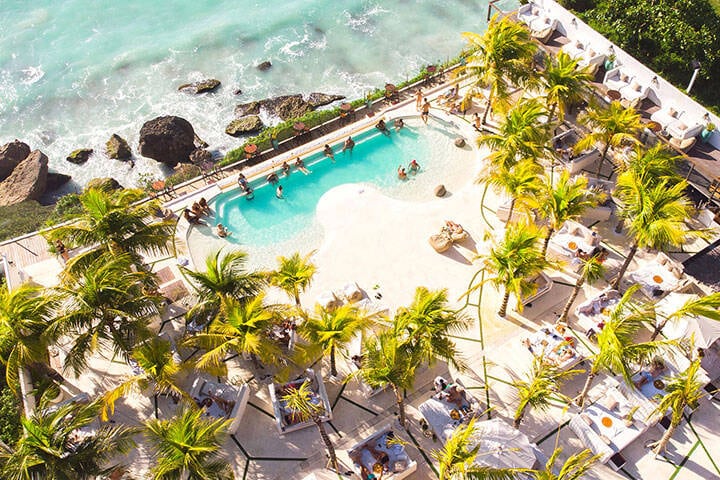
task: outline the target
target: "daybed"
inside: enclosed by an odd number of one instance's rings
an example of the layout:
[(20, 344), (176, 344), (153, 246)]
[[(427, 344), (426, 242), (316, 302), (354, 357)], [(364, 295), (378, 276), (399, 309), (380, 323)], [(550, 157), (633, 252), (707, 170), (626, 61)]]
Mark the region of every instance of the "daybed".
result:
[[(430, 430), (425, 430), (433, 433), (444, 443), (452, 434), (457, 427), (467, 422), (482, 412), (479, 411), (480, 405), (478, 401), (465, 389), (459, 380), (449, 383), (443, 380), (442, 385), (446, 385), (443, 390), (435, 393), (433, 396), (421, 404), (418, 409), (426, 421)], [(460, 407), (455, 403), (447, 400), (449, 390), (454, 387), (456, 388), (460, 387), (459, 391), (462, 392), (462, 406)]]
[(546, 43), (550, 38), (556, 29), (558, 24), (558, 20), (547, 16), (541, 16), (536, 19), (529, 25), (532, 37), (536, 39), (542, 43)]
[(669, 125), (679, 120), (680, 117), (683, 113), (683, 111), (677, 110), (673, 105), (667, 105), (662, 107), (662, 108), (651, 114), (650, 120), (656, 122), (661, 125), (663, 129), (667, 129)]
[(594, 74), (600, 66), (604, 63), (606, 56), (605, 54), (597, 52), (593, 47), (588, 45), (586, 49), (579, 55), (578, 60), (578, 67), (589, 67), (590, 74)]
[(663, 252), (658, 252), (656, 256), (649, 260), (644, 260), (634, 257), (639, 266), (635, 270), (628, 273), (628, 277), (631, 281), (640, 285), (641, 292), (654, 301), (667, 293), (676, 289), (680, 284), (684, 269), (681, 263), (675, 261), (670, 258)]
[(576, 307), (575, 312), (577, 319), (577, 324), (582, 327), (589, 336), (599, 331), (602, 327), (610, 311), (619, 303), (621, 296), (617, 290), (611, 289), (607, 289), (595, 297), (588, 299)]
[(208, 405), (203, 406), (207, 415), (213, 417), (230, 419), (231, 423), (228, 427), (227, 431), (231, 434), (235, 433), (239, 426), (249, 398), (249, 386), (243, 383), (240, 387), (208, 381), (198, 376), (194, 381), (189, 395), (199, 404), (208, 403)]
[(548, 275), (543, 272), (531, 279), (531, 281), (536, 284), (537, 288), (535, 291), (535, 293), (527, 297), (523, 297), (521, 300), (523, 306), (526, 306), (535, 300), (539, 298), (551, 290), (553, 283), (552, 279)]
[(321, 420), (324, 422), (332, 419), (332, 408), (324, 384), (315, 371), (311, 369), (307, 369), (304, 374), (294, 380), (284, 384), (270, 383), (269, 388), (270, 396), (274, 411), (276, 427), (281, 435), (308, 427), (315, 424), (311, 421), (301, 422), (295, 412), (288, 408), (282, 397), (288, 389), (294, 389), (306, 382), (310, 383), (311, 397), (311, 401), (316, 404), (322, 405), (324, 412), (321, 416)]
[(704, 128), (701, 123), (694, 119), (686, 112), (682, 112), (678, 117), (677, 121), (673, 122), (667, 126), (666, 131), (670, 136), (679, 140), (689, 139), (697, 136)]
[(636, 104), (647, 97), (651, 88), (647, 85), (642, 85), (637, 79), (633, 78), (628, 85), (622, 87), (618, 90), (624, 100), (628, 101), (632, 105)]
[(579, 59), (585, 52), (588, 47), (585, 42), (577, 39), (571, 39), (568, 43), (562, 46), (562, 51), (569, 55), (572, 59)]
[(517, 15), (517, 19), (529, 26), (536, 20), (540, 17), (543, 12), (541, 8), (532, 2), (529, 2), (518, 9)]
[(594, 177), (588, 177), (588, 187), (601, 196), (598, 204), (593, 207), (587, 208), (581, 217), (586, 220), (599, 221), (605, 221), (610, 219), (613, 210), (611, 194), (614, 189), (614, 183)]
[(564, 168), (571, 174), (575, 174), (587, 169), (600, 158), (600, 151), (596, 148), (589, 149), (578, 153), (574, 152), (574, 146), (582, 136), (574, 129), (570, 129), (558, 135), (553, 138), (553, 145), (556, 150), (559, 159)]
[[(375, 475), (384, 479), (400, 480), (409, 476), (417, 469), (417, 462), (410, 458), (402, 442), (396, 440), (396, 435), (392, 429), (386, 428), (355, 445), (348, 452), (348, 456), (353, 462), (353, 471), (362, 478), (366, 478), (369, 473), (375, 472)], [(387, 455), (387, 460), (384, 464), (380, 461), (383, 455)]]
[[(687, 315), (666, 322), (662, 330), (663, 335), (669, 340), (673, 340), (694, 337), (694, 346), (698, 348), (707, 349), (720, 338), (720, 322), (711, 319), (704, 316), (692, 315)], [(672, 292), (656, 304), (656, 311), (662, 314), (657, 319), (657, 323), (665, 322), (667, 317), (679, 309), (688, 301), (697, 299), (698, 295), (686, 293)]]
[(541, 357), (546, 362), (562, 370), (567, 370), (584, 360), (584, 355), (576, 349), (576, 341), (574, 337), (568, 336), (565, 328), (561, 326), (550, 327), (546, 326), (528, 337), (522, 343), (534, 356)]
[(576, 271), (580, 268), (581, 264), (578, 258), (580, 250), (589, 256), (600, 243), (600, 238), (595, 232), (581, 224), (571, 220), (567, 220), (559, 230), (554, 233), (550, 239), (548, 246), (548, 250), (554, 257), (559, 258), (570, 264), (571, 269)]
[(627, 72), (620, 67), (617, 67), (606, 72), (603, 83), (609, 90), (614, 90), (619, 91), (630, 84), (633, 78), (632, 74)]

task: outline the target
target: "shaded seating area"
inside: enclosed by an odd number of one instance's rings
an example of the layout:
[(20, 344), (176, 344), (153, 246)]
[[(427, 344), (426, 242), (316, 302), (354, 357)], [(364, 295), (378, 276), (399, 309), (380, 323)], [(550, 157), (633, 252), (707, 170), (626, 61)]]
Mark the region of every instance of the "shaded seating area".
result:
[(535, 293), (522, 298), (519, 301), (525, 306), (529, 305), (534, 301), (538, 299), (542, 296), (548, 293), (551, 289), (553, 284), (553, 280), (549, 276), (543, 272), (529, 280), (535, 284)]
[(482, 413), (480, 409), (480, 404), (464, 387), (457, 378), (451, 383), (439, 376), (435, 381), (435, 392), (432, 397), (419, 405), (418, 409), (428, 424), (423, 429), (428, 436), (433, 434), (444, 443), (453, 433), (458, 426), (465, 424), (471, 419)]
[(554, 233), (550, 239), (548, 246), (548, 251), (554, 257), (566, 262), (572, 270), (577, 271), (581, 265), (581, 258), (584, 256), (589, 256), (593, 255), (600, 244), (601, 239), (594, 231), (575, 221), (567, 220), (558, 231)]
[(680, 286), (683, 275), (683, 265), (667, 256), (664, 252), (658, 252), (656, 255), (646, 259), (635, 257), (638, 266), (635, 270), (628, 272), (628, 277), (631, 281), (640, 285), (640, 291), (652, 300), (660, 298), (669, 292), (674, 290)]
[(546, 362), (562, 370), (567, 370), (576, 365), (584, 359), (584, 355), (577, 349), (577, 343), (575, 337), (569, 336), (564, 325), (556, 325), (554, 326), (546, 326), (524, 339), (522, 343), (534, 356), (541, 358)]
[(282, 435), (314, 425), (312, 421), (302, 421), (298, 413), (287, 407), (286, 402), (281, 398), (291, 390), (299, 388), (304, 383), (309, 384), (311, 393), (311, 402), (322, 407), (324, 413), (320, 416), (323, 422), (332, 420), (332, 409), (328, 395), (322, 380), (313, 369), (307, 369), (305, 372), (294, 380), (283, 384), (272, 383), (268, 386), (275, 419), (275, 423), (279, 433)]
[(227, 430), (231, 434), (236, 432), (240, 424), (248, 402), (250, 392), (247, 384), (243, 384), (238, 387), (231, 385), (222, 383), (218, 383), (206, 380), (201, 377), (197, 377), (194, 381), (191, 388), (190, 395), (196, 402), (199, 406), (205, 410), (205, 414), (217, 418), (223, 418), (231, 420)]
[[(402, 442), (396, 436), (395, 432), (390, 428), (385, 428), (356, 444), (347, 453), (353, 464), (353, 472), (363, 478), (378, 478), (400, 480), (409, 476), (417, 470), (417, 462), (410, 458)], [(369, 477), (370, 473), (376, 477)]]
[(612, 309), (619, 303), (621, 296), (617, 290), (611, 289), (607, 289), (596, 296), (587, 300), (576, 307), (575, 312), (577, 319), (577, 324), (590, 336), (602, 329), (604, 323)]
[(573, 128), (560, 133), (553, 138), (552, 143), (561, 165), (565, 169), (571, 174), (576, 174), (588, 169), (597, 161), (600, 159), (600, 151), (596, 148), (588, 149), (581, 152), (575, 152), (574, 146), (583, 136), (574, 128)]

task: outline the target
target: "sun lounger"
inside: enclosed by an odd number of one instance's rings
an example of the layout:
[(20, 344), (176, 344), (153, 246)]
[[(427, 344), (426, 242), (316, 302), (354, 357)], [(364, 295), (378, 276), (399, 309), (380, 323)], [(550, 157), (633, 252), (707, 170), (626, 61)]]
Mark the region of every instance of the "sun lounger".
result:
[(532, 37), (537, 39), (542, 43), (547, 43), (547, 42), (555, 31), (558, 24), (558, 20), (542, 14), (541, 16), (532, 21), (530, 25), (529, 25)]
[(581, 58), (587, 48), (587, 44), (585, 42), (578, 39), (571, 39), (567, 44), (563, 45), (562, 50), (564, 52), (572, 58), (577, 59)]
[(372, 473), (379, 459), (374, 456), (384, 454), (388, 456), (387, 471), (374, 473), (378, 475), (382, 474), (382, 479), (400, 480), (409, 476), (417, 469), (417, 462), (409, 457), (403, 443), (394, 440), (396, 436), (395, 432), (388, 427), (353, 446), (348, 452), (348, 456), (353, 462), (353, 471), (360, 477), (365, 470)]
[(576, 271), (581, 267), (581, 262), (577, 255), (580, 250), (586, 254), (591, 254), (600, 243), (600, 238), (595, 232), (581, 224), (571, 220), (567, 220), (559, 230), (554, 233), (550, 239), (548, 246), (548, 251), (552, 256), (561, 260), (569, 264), (572, 270)]
[(588, 45), (584, 51), (577, 57), (578, 61), (578, 66), (582, 68), (587, 67), (591, 73), (595, 73), (601, 64), (602, 65), (604, 63), (606, 55), (595, 50), (592, 46)]
[(668, 134), (675, 139), (682, 140), (693, 138), (700, 134), (704, 127), (700, 122), (693, 118), (690, 118), (690, 115), (685, 112), (681, 113), (676, 121), (669, 124), (666, 129)]
[(529, 26), (543, 14), (543, 9), (534, 3), (530, 2), (518, 8), (517, 19)]
[(671, 259), (664, 252), (658, 252), (657, 255), (649, 260), (643, 260), (636, 257), (635, 259), (639, 265), (637, 269), (628, 273), (628, 277), (631, 281), (640, 285), (640, 291), (652, 300), (657, 300), (669, 292), (674, 290), (680, 286), (683, 275), (683, 265)]
[[(429, 427), (442, 442), (445, 442), (452, 434), (457, 427), (468, 422), (472, 418), (476, 416), (480, 413), (480, 404), (464, 387), (458, 379), (451, 383), (448, 383), (444, 391), (436, 393), (430, 398), (421, 404), (418, 409), (428, 423)], [(462, 408), (458, 408), (457, 403), (446, 401), (447, 391), (453, 385), (463, 387), (463, 395), (464, 399)]]
[(189, 395), (200, 405), (204, 401), (210, 404), (201, 407), (205, 409), (206, 415), (218, 418), (224, 418), (232, 420), (227, 429), (229, 434), (234, 434), (239, 426), (249, 398), (249, 387), (246, 383), (238, 387), (232, 385), (208, 381), (198, 376), (194, 381)]
[(603, 463), (606, 463), (614, 453), (610, 446), (603, 441), (600, 437), (579, 414), (574, 414), (571, 419), (569, 425), (572, 430), (580, 440), (584, 447), (588, 448), (595, 454), (600, 456), (599, 460)]
[(620, 91), (623, 88), (629, 85), (633, 79), (633, 75), (627, 72), (620, 67), (617, 67), (606, 72), (603, 82), (603, 86), (604, 85), (610, 90)]
[(673, 105), (665, 105), (660, 109), (651, 114), (650, 120), (656, 122), (661, 125), (664, 130), (671, 124), (677, 121), (684, 112), (676, 109)]
[(270, 396), (274, 411), (276, 427), (281, 435), (315, 425), (313, 421), (308, 421), (302, 422), (293, 411), (287, 407), (282, 397), (287, 389), (299, 387), (303, 382), (308, 382), (312, 393), (311, 400), (314, 404), (322, 405), (324, 413), (321, 416), (321, 422), (330, 421), (332, 418), (332, 407), (323, 382), (314, 370), (308, 368), (303, 375), (292, 381), (282, 384), (270, 383), (269, 388)]
[(577, 306), (575, 312), (577, 319), (577, 324), (582, 327), (587, 334), (591, 335), (598, 332), (602, 327), (610, 311), (619, 303), (621, 296), (617, 290), (611, 289), (607, 289), (595, 297), (589, 299)]
[(636, 104), (640, 101), (644, 99), (648, 96), (650, 89), (649, 85), (642, 85), (637, 79), (633, 78), (628, 85), (622, 87), (618, 90), (620, 93), (623, 99), (631, 103), (632, 104)]

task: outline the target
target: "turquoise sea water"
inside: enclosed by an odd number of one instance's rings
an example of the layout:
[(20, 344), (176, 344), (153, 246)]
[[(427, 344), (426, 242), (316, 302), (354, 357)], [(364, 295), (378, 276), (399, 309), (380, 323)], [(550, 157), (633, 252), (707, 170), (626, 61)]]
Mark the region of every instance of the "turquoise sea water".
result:
[[(421, 66), (454, 56), (464, 44), (459, 33), (466, 30), (481, 31), (486, 27), (487, 0), (399, 0), (387, 1), (349, 0), (292, 0), (259, 2), (243, 0), (167, 0), (162, 2), (94, 0), (1, 0), (0, 13), (0, 144), (18, 137), (49, 155), (52, 169), (71, 174), (80, 185), (97, 176), (113, 176), (127, 185), (133, 185), (142, 171), (161, 175), (157, 162), (137, 158), (135, 169), (126, 164), (106, 159), (101, 152), (109, 135), (119, 132), (135, 149), (141, 123), (160, 114), (183, 115), (212, 149), (224, 152), (243, 143), (223, 133), (235, 105), (271, 95), (325, 91), (355, 98), (387, 81), (398, 81), (413, 75)], [(217, 93), (195, 97), (176, 92), (178, 84), (209, 77), (219, 78), (224, 84)], [(84, 166), (74, 166), (63, 159), (78, 147), (95, 147), (97, 155)], [(267, 59), (274, 64), (269, 72), (259, 72), (254, 66)], [(511, 10), (518, 2), (508, 0), (500, 6)], [(243, 95), (232, 94), (239, 87)]]
[[(254, 184), (254, 198), (249, 200), (236, 188), (219, 195), (211, 204), (215, 214), (212, 224), (221, 223), (233, 232), (228, 241), (256, 246), (275, 244), (289, 239), (311, 226), (319, 198), (332, 188), (347, 183), (370, 184), (392, 197), (407, 200), (427, 199), (440, 178), (447, 180), (447, 170), (454, 160), (470, 156), (469, 149), (459, 150), (452, 144), (458, 134), (452, 126), (435, 121), (426, 126), (417, 119), (407, 120), (407, 126), (398, 132), (392, 131), (389, 136), (372, 129), (355, 137), (356, 145), (352, 151), (341, 152), (342, 144), (334, 145), (335, 157), (334, 163), (320, 152), (303, 160), (311, 173), (306, 175), (292, 167), (290, 176), (284, 176), (278, 171), (279, 183), (283, 188), (283, 199), (276, 198), (276, 186), (260, 180)], [(407, 168), (413, 158), (422, 166), (416, 174), (408, 174), (408, 180), (402, 181), (397, 178), (399, 164)]]

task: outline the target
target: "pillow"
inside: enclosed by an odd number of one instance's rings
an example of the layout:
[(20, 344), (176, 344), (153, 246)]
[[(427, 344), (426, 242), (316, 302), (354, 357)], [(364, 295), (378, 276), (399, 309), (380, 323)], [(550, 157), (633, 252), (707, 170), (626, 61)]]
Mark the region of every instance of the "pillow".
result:
[(627, 74), (623, 72), (621, 72), (619, 77), (620, 81), (624, 82), (628, 82), (629, 78)]
[(641, 88), (641, 86), (637, 81), (633, 79), (633, 80), (630, 84), (630, 88), (637, 92), (639, 92)]
[(609, 411), (613, 411), (619, 407), (619, 403), (616, 399), (609, 396), (606, 396), (602, 403)]
[(575, 44), (575, 47), (580, 50), (583, 50), (584, 48), (583, 44), (578, 40), (577, 40)]
[(591, 426), (593, 422), (592, 423), (592, 419), (586, 414), (584, 413), (580, 415), (581, 419), (588, 425)]
[(678, 112), (672, 107), (671, 106), (668, 110), (668, 115), (673, 118), (677, 118), (678, 114)]
[(680, 130), (685, 130), (689, 127), (686, 124), (681, 121), (678, 121), (675, 125), (676, 128)]
[(545, 17), (544, 23), (547, 25), (550, 25), (551, 23), (551, 19), (549, 17)]
[(683, 275), (683, 272), (681, 268), (676, 267), (671, 269), (671, 272), (676, 279), (681, 279)]
[(540, 12), (539, 8), (535, 7), (534, 6), (531, 10), (531, 14), (535, 16), (539, 15)]
[(590, 48), (587, 53), (588, 59), (591, 59), (597, 55), (595, 51), (591, 48)]
[(667, 264), (669, 259), (665, 256), (664, 255), (662, 256), (658, 256), (657, 262), (659, 265), (663, 265), (663, 266)]

